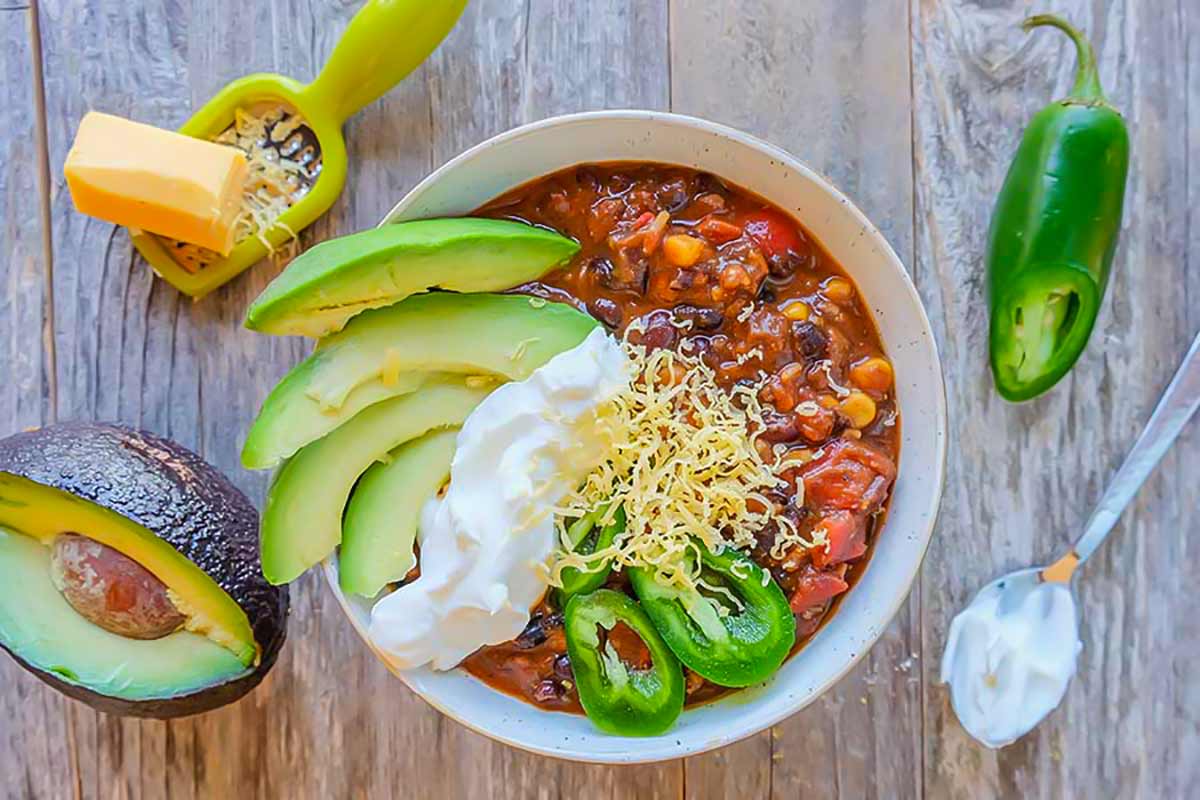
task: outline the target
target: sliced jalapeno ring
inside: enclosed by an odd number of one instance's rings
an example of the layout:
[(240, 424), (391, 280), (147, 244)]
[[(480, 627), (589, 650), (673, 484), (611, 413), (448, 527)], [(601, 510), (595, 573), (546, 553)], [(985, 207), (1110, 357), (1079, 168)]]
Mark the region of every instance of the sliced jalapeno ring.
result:
[[(571, 597), (565, 609), (565, 635), (576, 686), (582, 706), (592, 723), (605, 732), (628, 736), (652, 736), (668, 730), (682, 711), (685, 693), (684, 677), (679, 663), (641, 607), (629, 597), (616, 591), (601, 589), (594, 592)], [(609, 635), (620, 622), (629, 628), (648, 649), (652, 662), (649, 668), (632, 667), (624, 662), (609, 639)]]
[(633, 588), (654, 625), (680, 661), (699, 675), (716, 684), (729, 687), (743, 687), (763, 681), (781, 666), (795, 642), (795, 621), (786, 597), (769, 573), (738, 551), (728, 549), (717, 555), (699, 544), (701, 582), (710, 589), (683, 589), (658, 583), (653, 571), (646, 568), (631, 568), (629, 572)]
[[(609, 524), (598, 527), (607, 512), (607, 506), (579, 518), (568, 529), (567, 534), (574, 552), (586, 556), (603, 550), (612, 545), (617, 535), (625, 531), (626, 519), (623, 509), (618, 508)], [(572, 567), (564, 568), (561, 575), (561, 585), (557, 593), (559, 607), (563, 607), (572, 595), (590, 592), (604, 585), (612, 571), (611, 558), (590, 566), (590, 570), (582, 570)]]

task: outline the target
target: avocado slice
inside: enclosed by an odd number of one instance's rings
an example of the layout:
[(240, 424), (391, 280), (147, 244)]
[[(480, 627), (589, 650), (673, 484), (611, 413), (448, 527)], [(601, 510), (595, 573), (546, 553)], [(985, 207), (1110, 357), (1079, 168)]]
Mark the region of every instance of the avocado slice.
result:
[(323, 242), (297, 257), (256, 299), (247, 313), (246, 327), (263, 333), (321, 337), (340, 330), (352, 316), (369, 309), (390, 305), (418, 293), (437, 288), (461, 292), (484, 292), (504, 290), (537, 278), (576, 255), (580, 245), (554, 232), (512, 221), (472, 218), (422, 220), (392, 224)]
[(388, 584), (402, 579), (416, 563), (414, 547), (422, 507), (449, 479), (459, 428), (450, 428), (429, 433), (392, 451), (387, 462), (373, 464), (360, 479), (347, 505), (342, 530), (342, 542), (339, 553), (339, 581), (343, 591), (371, 598)]
[(290, 582), (331, 553), (341, 540), (343, 511), (355, 482), (374, 462), (386, 460), (390, 451), (433, 430), (460, 425), (495, 384), (473, 385), (470, 378), (432, 381), (417, 391), (372, 405), (323, 438), (304, 447), (278, 471), (268, 493), (261, 523), (262, 566), (266, 579), (275, 585)]
[[(151, 434), (105, 423), (65, 423), (0, 439), (0, 575), (0, 645), (41, 679), (103, 711), (137, 716), (170, 717), (202, 712), (235, 700), (257, 685), (273, 664), (285, 639), (288, 593), (266, 583), (259, 567), (256, 510), (246, 497), (212, 466), (181, 446)], [(78, 534), (97, 548), (134, 563), (162, 586), (183, 622), (181, 628), (157, 639), (141, 640), (113, 633), (85, 617), (52, 570), (51, 548), (67, 534)]]
[(579, 344), (599, 323), (568, 305), (520, 295), (434, 293), (411, 297), (398, 304), (366, 312), (350, 322), (344, 330), (321, 341), (316, 351), (287, 375), (269, 395), (248, 434), (242, 453), (242, 464), (249, 469), (273, 468), (305, 445), (329, 433), (364, 408), (383, 399), (410, 393), (432, 377), (426, 373), (489, 374), (520, 381), (555, 355)]

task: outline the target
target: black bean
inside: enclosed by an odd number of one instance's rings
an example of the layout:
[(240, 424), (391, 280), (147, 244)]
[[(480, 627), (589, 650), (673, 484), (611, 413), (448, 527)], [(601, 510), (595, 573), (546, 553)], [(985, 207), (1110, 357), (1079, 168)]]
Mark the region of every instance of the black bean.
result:
[(557, 681), (551, 680), (543, 680), (538, 683), (533, 692), (533, 697), (536, 702), (552, 702), (561, 699), (563, 688)]
[(698, 177), (697, 188), (699, 194), (715, 194), (724, 198), (728, 192), (728, 188), (721, 179), (710, 173), (701, 173)]
[(594, 192), (598, 190), (600, 183), (599, 179), (592, 170), (585, 168), (577, 169), (575, 177), (577, 183), (580, 187), (589, 191)]
[(633, 183), (632, 179), (628, 176), (622, 173), (615, 173), (609, 176), (607, 188), (610, 195), (615, 195), (623, 193), (631, 187)]
[(675, 307), (673, 311), (675, 319), (681, 322), (690, 319), (696, 329), (710, 331), (718, 328), (724, 323), (724, 315), (719, 309), (698, 307), (687, 304), (680, 304)]
[(801, 264), (801, 258), (793, 252), (789, 250), (782, 253), (775, 253), (768, 257), (767, 261), (769, 274), (775, 278), (787, 278), (791, 276)]
[(597, 256), (589, 259), (584, 267), (585, 271), (593, 276), (596, 280), (602, 284), (607, 280), (610, 280), (614, 268), (612, 263), (608, 258)]
[(663, 309), (657, 309), (642, 317), (646, 327), (637, 341), (651, 351), (659, 349), (672, 348), (678, 340), (678, 332), (672, 323), (670, 312)]
[(602, 297), (598, 297), (588, 302), (587, 307), (590, 314), (610, 328), (618, 328), (624, 316), (620, 306), (612, 300)]
[(513, 641), (519, 649), (530, 649), (544, 643), (548, 637), (546, 629), (547, 617), (541, 613), (534, 613), (523, 632)]
[(553, 673), (559, 678), (565, 680), (573, 680), (573, 672), (568, 654), (562, 653), (555, 658), (553, 664)]
[(792, 323), (792, 336), (798, 351), (807, 359), (811, 361), (820, 360), (827, 357), (829, 346), (829, 338), (820, 327), (809, 321)]
[(682, 179), (675, 179), (664, 184), (657, 189), (656, 196), (659, 204), (673, 215), (688, 205), (690, 198), (686, 181)]

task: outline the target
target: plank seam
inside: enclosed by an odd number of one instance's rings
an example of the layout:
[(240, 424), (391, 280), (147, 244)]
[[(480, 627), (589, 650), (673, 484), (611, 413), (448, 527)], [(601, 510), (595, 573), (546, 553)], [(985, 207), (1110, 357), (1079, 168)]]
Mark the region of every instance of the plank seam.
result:
[[(1189, 206), (1191, 184), (1190, 173), (1191, 150), (1188, 146), (1188, 137), (1191, 130), (1190, 109), (1191, 92), (1183, 91), (1183, 179), (1185, 206)], [(1178, 8), (1183, 47), (1183, 84), (1187, 85), (1188, 74), (1192, 63), (1189, 48), (1191, 38), (1188, 34), (1187, 11), (1183, 0), (1178, 0)], [(1196, 254), (1192, 252), (1191, 213), (1183, 213), (1184, 269), (1192, 264), (1193, 258)], [(1188, 290), (1191, 283), (1184, 279), (1184, 309), (1193, 308)], [(1189, 322), (1185, 314), (1185, 331)]]
[(43, 347), (46, 363), (44, 367), (49, 407), (46, 415), (50, 421), (56, 421), (58, 404), (53, 267), (53, 250), (48, 132), (43, 61), (38, 3), (34, 0), (27, 8), (29, 27), (35, 124), (35, 146), (38, 164), (39, 214), (41, 220), (42, 236), (44, 292), (43, 299)]
[[(913, 3), (907, 5), (907, 14), (910, 108), (910, 169), (912, 190), (911, 207), (912, 221), (910, 259), (914, 286), (918, 281), (917, 266), (919, 204), (917, 186), (918, 177), (916, 168), (918, 143), (917, 98), (915, 83), (916, 64), (914, 50), (915, 33)], [(917, 783), (918, 797), (926, 798), (926, 751), (927, 697), (925, 680), (918, 680), (917, 685), (919, 716), (919, 750), (917, 762), (919, 772)], [(924, 573), (922, 569), (914, 583), (915, 603), (917, 626), (916, 647), (918, 651), (917, 673), (924, 676), (926, 659), (925, 642), (925, 620), (923, 608), (923, 589)]]

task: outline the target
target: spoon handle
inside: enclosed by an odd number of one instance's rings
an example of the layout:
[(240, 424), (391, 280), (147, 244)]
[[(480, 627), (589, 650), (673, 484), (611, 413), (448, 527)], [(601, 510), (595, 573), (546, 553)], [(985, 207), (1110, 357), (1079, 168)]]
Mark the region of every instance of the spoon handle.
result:
[(1107, 489), (1074, 549), (1080, 563), (1086, 560), (1103, 541), (1114, 526), (1121, 513), (1135, 495), (1200, 404), (1200, 334), (1198, 334), (1144, 429)]

